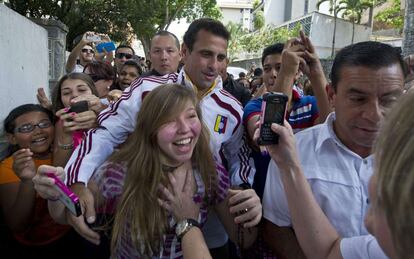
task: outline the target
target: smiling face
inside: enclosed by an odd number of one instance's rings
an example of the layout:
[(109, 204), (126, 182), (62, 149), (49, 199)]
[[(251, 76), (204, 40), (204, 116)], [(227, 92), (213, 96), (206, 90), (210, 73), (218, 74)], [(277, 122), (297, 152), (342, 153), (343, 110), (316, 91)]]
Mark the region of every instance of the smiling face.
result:
[(192, 156), (194, 148), (196, 144), (201, 131), (201, 124), (194, 105), (190, 100), (184, 106), (183, 111), (170, 121), (162, 125), (158, 131), (157, 136), (157, 142), (165, 158), (167, 165), (172, 166), (176, 166), (190, 160)]
[(8, 134), (8, 138), (10, 143), (14, 145), (18, 145), (20, 149), (21, 148), (29, 148), (34, 154), (38, 156), (42, 156), (50, 151), (50, 147), (53, 141), (54, 137), (54, 127), (46, 113), (38, 111), (33, 111), (21, 115), (15, 119), (15, 130), (29, 124), (34, 125), (41, 123), (44, 125), (50, 125), (42, 129), (36, 126), (32, 132), (22, 133), (17, 131), (12, 134)]
[(328, 89), (329, 98), (335, 109), (336, 115), (336, 119), (334, 122), (334, 129), (337, 136), (349, 149), (363, 157), (370, 155), (373, 143), (378, 134), (378, 130), (386, 112), (402, 93), (404, 82), (404, 78), (403, 73), (399, 64), (394, 64), (387, 67), (383, 67), (378, 69), (373, 69), (361, 66), (344, 66), (340, 72), (340, 77), (335, 92), (330, 86)]
[(65, 108), (70, 107), (70, 100), (74, 98), (83, 95), (88, 95), (92, 94), (92, 90), (90, 88), (87, 83), (82, 80), (78, 79), (66, 79), (61, 85), (61, 100)]
[(183, 57), (185, 65), (185, 71), (200, 92), (206, 91), (213, 83), (217, 77), (220, 69), (221, 69), (225, 66), (227, 47), (227, 41), (223, 37), (217, 36), (205, 30), (200, 30), (197, 34), (196, 40), (191, 51), (184, 44), (183, 49)]

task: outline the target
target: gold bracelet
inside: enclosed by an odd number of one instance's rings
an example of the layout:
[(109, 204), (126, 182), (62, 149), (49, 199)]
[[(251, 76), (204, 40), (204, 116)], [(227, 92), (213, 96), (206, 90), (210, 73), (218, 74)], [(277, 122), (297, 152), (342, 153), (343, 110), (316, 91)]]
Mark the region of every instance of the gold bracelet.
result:
[(58, 147), (64, 150), (69, 150), (73, 149), (74, 145), (73, 144), (73, 140), (72, 143), (68, 144), (61, 144), (58, 140)]

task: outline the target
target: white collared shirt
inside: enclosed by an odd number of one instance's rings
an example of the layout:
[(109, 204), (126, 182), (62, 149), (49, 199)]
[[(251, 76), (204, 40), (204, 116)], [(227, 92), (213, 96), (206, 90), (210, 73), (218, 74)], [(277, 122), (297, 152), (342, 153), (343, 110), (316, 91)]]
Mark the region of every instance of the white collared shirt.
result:
[[(333, 123), (335, 119), (335, 113), (331, 113), (325, 123), (307, 129), (296, 134), (296, 141), (299, 157), (303, 171), (310, 185), (316, 200), (331, 223), (342, 237), (354, 237), (368, 234), (364, 224), (364, 217), (367, 211), (368, 186), (369, 180), (373, 172), (373, 155), (363, 158), (347, 148), (337, 137), (333, 129)], [(275, 163), (272, 159), (269, 165), (263, 199), (264, 217), (280, 227), (291, 226), (291, 219), (279, 170)]]

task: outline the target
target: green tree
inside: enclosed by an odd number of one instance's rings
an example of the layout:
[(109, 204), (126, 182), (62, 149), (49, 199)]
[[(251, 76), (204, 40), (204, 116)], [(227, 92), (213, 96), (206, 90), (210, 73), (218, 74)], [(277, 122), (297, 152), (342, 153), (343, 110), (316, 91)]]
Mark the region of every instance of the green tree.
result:
[(254, 15), (253, 23), (254, 25), (254, 29), (257, 30), (262, 29), (265, 24), (265, 20), (263, 11), (259, 10)]
[(402, 45), (403, 55), (406, 56), (412, 54), (414, 54), (414, 30), (413, 32), (414, 24), (414, 0), (406, 0), (405, 5), (405, 15), (403, 39), (403, 47)]
[(337, 14), (338, 4), (339, 0), (319, 0), (317, 3), (317, 8), (319, 11), (321, 3), (329, 2), (329, 12), (334, 14), (334, 27), (332, 43), (331, 56), (332, 57), (334, 56), (335, 52), (335, 44), (336, 36), (337, 18)]
[(230, 62), (230, 64), (233, 60), (238, 58), (238, 54), (240, 53), (242, 49), (242, 45), (240, 43), (240, 38), (247, 32), (242, 28), (242, 24), (238, 23), (229, 22), (226, 26), (226, 27), (229, 32), (231, 36), (230, 40), (228, 44), (228, 55)]
[(217, 6), (215, 0), (151, 0), (144, 1), (140, 0), (120, 0), (116, 2), (126, 11), (126, 18), (130, 23), (138, 39), (142, 42), (146, 55), (148, 52), (151, 37), (159, 30), (167, 30), (171, 23), (175, 20), (183, 18), (186, 18), (188, 22), (201, 17), (209, 17), (218, 19), (221, 17), (221, 13)]
[(377, 13), (375, 17), (376, 20), (401, 31), (403, 30), (404, 22), (404, 18), (402, 13), (401, 12), (401, 1), (399, 0), (392, 0), (392, 4), (389, 8), (385, 9), (382, 11)]
[(124, 19), (121, 11), (113, 0), (79, 0), (75, 1), (69, 0), (46, 0), (42, 1), (32, 0), (10, 0), (8, 4), (10, 8), (23, 15), (30, 18), (50, 18), (58, 20), (62, 22), (68, 26), (69, 30), (67, 37), (67, 49), (70, 50), (73, 48), (73, 40), (87, 31), (95, 31), (109, 34), (112, 39), (116, 41), (125, 41), (131, 38), (131, 31), (127, 21)]
[(279, 42), (284, 43), (290, 38), (299, 36), (300, 24), (298, 23), (294, 28), (290, 30), (286, 27), (276, 28), (269, 26), (263, 27), (262, 29), (246, 35), (240, 38), (239, 43), (244, 51), (251, 53), (256, 53), (262, 50), (266, 46)]
[(337, 13), (342, 12), (342, 17), (344, 18), (348, 18), (352, 23), (352, 35), (351, 44), (355, 43), (354, 42), (355, 29), (355, 25), (356, 23), (360, 23), (362, 15), (363, 12), (367, 9), (373, 6), (372, 5), (372, 4), (367, 1), (357, 0), (341, 0), (337, 9)]

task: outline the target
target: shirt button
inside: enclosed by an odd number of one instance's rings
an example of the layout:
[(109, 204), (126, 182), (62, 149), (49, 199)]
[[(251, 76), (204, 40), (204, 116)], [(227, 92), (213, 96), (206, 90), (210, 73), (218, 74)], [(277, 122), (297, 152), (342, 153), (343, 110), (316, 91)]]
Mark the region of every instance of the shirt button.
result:
[(367, 160), (365, 158), (363, 161), (364, 164), (367, 164)]

